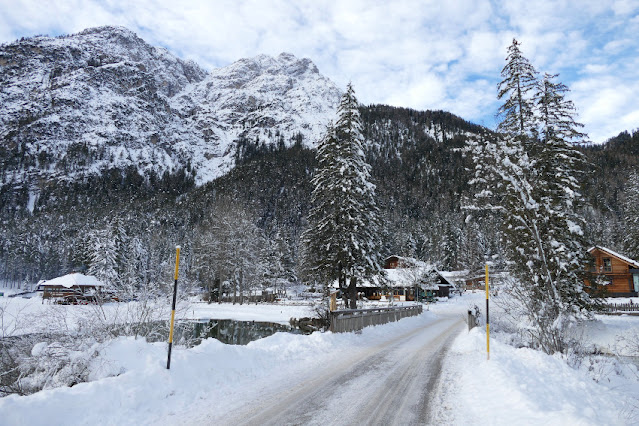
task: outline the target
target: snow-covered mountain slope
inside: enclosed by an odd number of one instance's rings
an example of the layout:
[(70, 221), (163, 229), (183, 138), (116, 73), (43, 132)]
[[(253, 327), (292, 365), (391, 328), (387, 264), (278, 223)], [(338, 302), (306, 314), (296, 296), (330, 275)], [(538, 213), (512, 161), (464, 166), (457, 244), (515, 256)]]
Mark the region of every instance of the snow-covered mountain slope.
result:
[(191, 169), (198, 183), (205, 183), (233, 168), (237, 141), (243, 138), (253, 142), (290, 144), (293, 136), (301, 132), (307, 145), (316, 143), (328, 121), (333, 118), (340, 92), (332, 82), (321, 76), (312, 62), (286, 54), (273, 58), (265, 56), (242, 60), (208, 74), (195, 63), (180, 60), (164, 49), (151, 46), (127, 29), (119, 27), (99, 27), (69, 36), (53, 38), (39, 36), (0, 46), (0, 162), (3, 172), (0, 185), (28, 185), (32, 188), (51, 179), (74, 179), (110, 168), (136, 168), (141, 174), (153, 172), (159, 175), (181, 168)]
[(171, 100), (172, 109), (179, 112), (187, 134), (198, 141), (204, 141), (203, 152), (193, 157), (193, 166), (200, 171), (200, 180), (204, 181), (216, 176), (216, 162), (208, 158), (223, 159), (221, 165), (225, 170), (233, 164), (230, 155), (235, 147), (235, 141), (242, 139), (257, 143), (290, 145), (297, 134), (301, 134), (307, 145), (314, 146), (319, 141), (329, 121), (333, 119), (341, 93), (331, 81), (321, 75), (315, 65), (308, 59), (298, 59), (290, 54), (283, 53), (275, 58), (264, 55), (249, 59), (242, 59), (224, 68), (214, 70), (202, 81), (189, 85)]

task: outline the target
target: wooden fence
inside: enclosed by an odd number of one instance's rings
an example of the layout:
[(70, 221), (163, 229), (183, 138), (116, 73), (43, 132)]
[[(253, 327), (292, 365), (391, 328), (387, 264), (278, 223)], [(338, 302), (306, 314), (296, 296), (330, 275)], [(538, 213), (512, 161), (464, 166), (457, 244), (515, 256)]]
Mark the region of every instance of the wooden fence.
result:
[(618, 313), (635, 312), (639, 313), (639, 304), (635, 303), (614, 303), (610, 304), (606, 304), (601, 307), (600, 312), (603, 313)]
[(330, 312), (330, 331), (335, 332), (351, 332), (361, 330), (367, 326), (384, 324), (400, 320), (400, 319), (421, 314), (422, 312), (422, 304), (412, 306), (348, 310), (343, 310)]

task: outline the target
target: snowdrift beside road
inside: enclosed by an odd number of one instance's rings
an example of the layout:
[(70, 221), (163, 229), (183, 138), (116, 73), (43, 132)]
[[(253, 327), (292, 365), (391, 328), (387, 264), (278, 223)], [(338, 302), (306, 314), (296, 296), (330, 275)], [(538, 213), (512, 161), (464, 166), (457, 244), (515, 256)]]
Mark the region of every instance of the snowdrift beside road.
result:
[(442, 378), (443, 400), (438, 412), (443, 424), (467, 424), (472, 423), (498, 425), (570, 425), (637, 424), (639, 420), (639, 372), (634, 365), (620, 362), (614, 358), (602, 356), (587, 357), (581, 360), (570, 360), (578, 366), (572, 368), (564, 355), (551, 356), (528, 348), (517, 348), (502, 343), (497, 339), (490, 339), (490, 361), (486, 359), (486, 333), (480, 328), (476, 328), (468, 333), (463, 333), (456, 341), (450, 351), (444, 366), (445, 372)]

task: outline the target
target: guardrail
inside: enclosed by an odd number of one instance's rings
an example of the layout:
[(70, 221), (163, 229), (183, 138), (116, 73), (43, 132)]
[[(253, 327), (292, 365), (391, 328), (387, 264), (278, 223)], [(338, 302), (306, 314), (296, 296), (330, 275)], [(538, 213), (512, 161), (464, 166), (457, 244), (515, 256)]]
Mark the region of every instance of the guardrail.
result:
[(335, 332), (351, 332), (361, 330), (367, 326), (384, 324), (400, 320), (400, 319), (421, 314), (423, 309), (421, 304), (419, 305), (405, 306), (399, 307), (377, 308), (334, 311), (330, 312), (330, 331)]

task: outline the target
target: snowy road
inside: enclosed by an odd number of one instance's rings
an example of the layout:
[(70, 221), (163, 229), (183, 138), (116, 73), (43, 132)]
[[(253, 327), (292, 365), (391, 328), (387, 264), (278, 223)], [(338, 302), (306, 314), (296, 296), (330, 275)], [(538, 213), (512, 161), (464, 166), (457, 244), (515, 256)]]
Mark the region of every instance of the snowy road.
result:
[(319, 365), (313, 371), (303, 375), (290, 378), (285, 388), (263, 390), (255, 401), (246, 401), (243, 407), (224, 417), (209, 416), (198, 420), (204, 424), (245, 425), (277, 425), (300, 424), (308, 425), (369, 424), (400, 425), (432, 423), (434, 419), (429, 419), (429, 403), (437, 386), (442, 360), (450, 344), (465, 325), (459, 315), (442, 315), (439, 319), (427, 325), (395, 336), (374, 347), (365, 348), (329, 365)]

